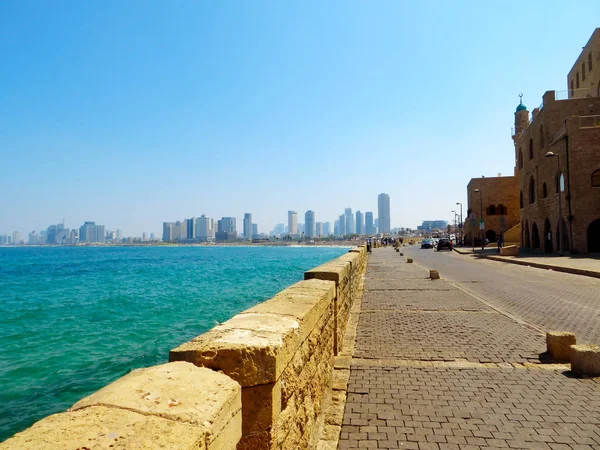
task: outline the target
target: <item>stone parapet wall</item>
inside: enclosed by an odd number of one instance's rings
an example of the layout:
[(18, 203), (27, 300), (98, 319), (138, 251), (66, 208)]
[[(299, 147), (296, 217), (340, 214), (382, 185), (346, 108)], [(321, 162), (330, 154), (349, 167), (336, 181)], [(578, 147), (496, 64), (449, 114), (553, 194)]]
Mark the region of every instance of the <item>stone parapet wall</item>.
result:
[(291, 449), (308, 448), (316, 441), (319, 419), (322, 414), (324, 396), (331, 382), (335, 355), (340, 353), (351, 307), (359, 294), (367, 260), (366, 248), (362, 246), (332, 261), (305, 273), (305, 279), (276, 294), (273, 298), (251, 308), (171, 351), (169, 357), (170, 363), (134, 371), (78, 402), (66, 412), (49, 416), (0, 444), (0, 449), (116, 449), (120, 448), (225, 450), (232, 449)]
[(331, 379), (335, 354), (339, 352), (351, 305), (359, 291), (359, 285), (366, 266), (366, 248), (360, 247), (332, 261), (305, 273), (305, 279), (282, 291), (270, 299), (237, 315), (206, 333), (170, 351), (170, 361), (186, 361), (221, 372), (242, 385), (242, 437), (237, 449), (291, 449), (308, 448), (316, 437), (318, 419), (322, 413), (323, 398)]

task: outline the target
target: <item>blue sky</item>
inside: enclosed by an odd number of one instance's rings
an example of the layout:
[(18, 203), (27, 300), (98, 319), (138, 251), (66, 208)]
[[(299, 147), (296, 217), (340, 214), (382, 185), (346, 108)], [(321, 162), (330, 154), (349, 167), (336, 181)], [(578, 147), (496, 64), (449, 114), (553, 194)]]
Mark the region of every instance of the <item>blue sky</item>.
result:
[(466, 202), (466, 185), (471, 177), (513, 174), (514, 154), (510, 132), (519, 92), (530, 110), (539, 105), (545, 90), (566, 90), (566, 75), (599, 21), (600, 2), (581, 0), (575, 6), (557, 1), (456, 2), (345, 1), (169, 1), (4, 1), (0, 3), (0, 192), (4, 193), (0, 215), (0, 233), (37, 231), (64, 218), (71, 229), (89, 219), (134, 236), (161, 230), (162, 222), (206, 214), (212, 217), (237, 216), (240, 223), (244, 212), (251, 212), (261, 231), (268, 231), (294, 208), (302, 216), (307, 209), (315, 210), (317, 221), (332, 221), (347, 207), (376, 212), (378, 193), (390, 194), (392, 226), (415, 226), (425, 219), (452, 219), (456, 201)]

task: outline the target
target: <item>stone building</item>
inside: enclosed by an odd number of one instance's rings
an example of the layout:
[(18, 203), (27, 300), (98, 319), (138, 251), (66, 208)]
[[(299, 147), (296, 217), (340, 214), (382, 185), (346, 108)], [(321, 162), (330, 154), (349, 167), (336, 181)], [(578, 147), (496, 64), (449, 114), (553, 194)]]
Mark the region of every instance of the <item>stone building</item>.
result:
[[(496, 177), (472, 178), (467, 187), (467, 215), (464, 221), (464, 227), (465, 242), (468, 244), (481, 245), (480, 235), (481, 237), (480, 220), (484, 220), (483, 237), (489, 239), (490, 243), (495, 243), (499, 235), (503, 236), (504, 241), (507, 242), (506, 233), (519, 224), (519, 190), (517, 176), (500, 176)], [(476, 238), (473, 244), (472, 238)]]
[(546, 253), (557, 252), (590, 253), (600, 252), (600, 97), (598, 87), (600, 79), (600, 28), (595, 31), (568, 75), (569, 90), (566, 95), (553, 91), (547, 91), (539, 108), (533, 110), (530, 118), (529, 111), (522, 103), (516, 108), (513, 135), (515, 149), (515, 174), (518, 179), (521, 234), (521, 247), (533, 249), (543, 249)]

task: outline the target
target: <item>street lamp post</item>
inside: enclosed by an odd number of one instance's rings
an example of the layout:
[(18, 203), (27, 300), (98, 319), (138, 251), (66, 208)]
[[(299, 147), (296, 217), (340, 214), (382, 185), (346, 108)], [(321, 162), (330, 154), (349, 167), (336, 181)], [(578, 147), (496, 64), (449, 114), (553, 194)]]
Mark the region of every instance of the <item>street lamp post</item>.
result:
[(457, 202), (456, 205), (460, 205), (460, 239), (462, 244), (463, 238), (463, 231), (464, 227), (463, 218), (462, 204), (461, 202)]
[(544, 156), (548, 158), (557, 157), (558, 173), (559, 175), (557, 180), (558, 184), (558, 203), (559, 233), (557, 250), (561, 253), (562, 252), (563, 238), (563, 234), (564, 230), (562, 228), (562, 216), (561, 199), (562, 195), (560, 175), (561, 172), (560, 167), (560, 154), (549, 151)]
[(484, 230), (482, 225), (483, 221), (483, 210), (482, 193), (479, 189), (475, 189), (474, 191), (475, 193), (479, 193), (480, 197), (480, 229), (481, 241), (482, 251), (484, 251), (484, 243), (483, 234)]

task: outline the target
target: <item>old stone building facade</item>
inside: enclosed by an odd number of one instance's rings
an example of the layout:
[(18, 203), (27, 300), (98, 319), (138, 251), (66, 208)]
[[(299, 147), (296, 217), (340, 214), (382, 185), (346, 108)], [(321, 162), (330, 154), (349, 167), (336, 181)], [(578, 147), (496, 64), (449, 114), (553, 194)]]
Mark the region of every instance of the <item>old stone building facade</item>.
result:
[[(519, 193), (518, 178), (514, 176), (500, 176), (496, 177), (472, 178), (467, 187), (467, 215), (465, 221), (465, 244), (481, 245), (481, 234), (491, 242), (495, 243), (499, 235), (503, 235), (510, 229), (519, 224)], [(483, 218), (484, 224), (483, 233), (481, 233), (480, 222)]]
[(568, 76), (569, 90), (564, 100), (558, 92), (547, 91), (539, 108), (534, 108), (530, 118), (528, 109), (521, 102), (515, 113), (515, 126), (513, 133), (515, 148), (515, 174), (518, 180), (521, 235), (521, 247), (533, 249), (541, 249), (548, 253), (554, 252), (591, 253), (600, 252), (600, 93), (597, 88), (600, 78), (600, 29), (596, 29)]

